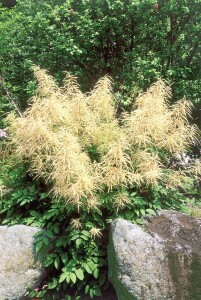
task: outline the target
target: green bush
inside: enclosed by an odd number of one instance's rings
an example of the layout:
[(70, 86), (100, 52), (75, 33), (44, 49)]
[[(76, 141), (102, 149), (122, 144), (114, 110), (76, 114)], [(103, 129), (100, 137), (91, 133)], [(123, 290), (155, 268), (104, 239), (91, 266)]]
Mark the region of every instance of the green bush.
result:
[(17, 6), (12, 9), (1, 9), (0, 18), (0, 57), (1, 73), (12, 96), (19, 104), (22, 110), (26, 107), (27, 99), (34, 93), (35, 83), (30, 67), (30, 61), (50, 71), (60, 84), (67, 71), (78, 77), (83, 91), (89, 90), (101, 76), (108, 74), (114, 78), (115, 86), (115, 91), (123, 92), (126, 96), (134, 81), (136, 90), (144, 90), (159, 77), (166, 79), (173, 85), (173, 101), (185, 97), (191, 99), (198, 109), (200, 104), (200, 54), (199, 43), (200, 21), (200, 0), (158, 1), (158, 10), (154, 5), (155, 1), (149, 0), (138, 1), (134, 0), (125, 1), (121, 0), (95, 0), (91, 1), (79, 0), (58, 1), (52, 0), (45, 1), (19, 0)]

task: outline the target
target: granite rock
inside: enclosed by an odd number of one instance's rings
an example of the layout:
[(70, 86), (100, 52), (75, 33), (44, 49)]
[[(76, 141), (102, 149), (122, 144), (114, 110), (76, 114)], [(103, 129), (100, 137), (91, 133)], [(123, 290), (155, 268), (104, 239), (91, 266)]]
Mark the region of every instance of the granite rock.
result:
[(109, 275), (117, 294), (118, 300), (197, 300), (201, 300), (201, 220), (197, 219), (185, 214), (173, 211), (168, 211), (164, 210), (159, 212), (157, 216), (153, 216), (141, 227), (121, 219), (114, 220), (111, 225), (109, 246), (108, 251)]
[(41, 258), (36, 257), (33, 246), (34, 239), (34, 235), (39, 229), (23, 225), (15, 225), (10, 227), (6, 226), (0, 226), (0, 300), (18, 300), (22, 298), (27, 292), (30, 289), (37, 287), (44, 274), (41, 262)]

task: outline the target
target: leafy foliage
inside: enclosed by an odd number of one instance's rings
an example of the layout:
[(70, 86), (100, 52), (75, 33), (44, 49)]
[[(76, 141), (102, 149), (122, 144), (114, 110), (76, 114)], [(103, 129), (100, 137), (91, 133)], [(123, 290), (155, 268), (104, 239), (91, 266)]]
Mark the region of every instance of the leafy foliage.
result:
[[(139, 91), (144, 90), (160, 77), (168, 80), (173, 86), (173, 100), (185, 97), (192, 100), (199, 110), (200, 103), (200, 46), (199, 42), (200, 26), (200, 0), (158, 1), (158, 9), (154, 6), (155, 1), (151, 0), (138, 1), (134, 0), (125, 1), (121, 0), (95, 0), (91, 1), (77, 0), (59, 1), (51, 0), (39, 2), (30, 0), (25, 1), (19, 0), (15, 9), (1, 9), (0, 18), (0, 53), (1, 75), (5, 78), (6, 85), (15, 101), (18, 101), (22, 110), (26, 105), (26, 101), (35, 90), (35, 82), (30, 67), (30, 61), (47, 69), (61, 83), (66, 71), (70, 72), (79, 78), (83, 90), (87, 90), (103, 75), (108, 74), (114, 78), (116, 92), (124, 92), (121, 104), (126, 105), (127, 93), (132, 89)], [(199, 123), (199, 115), (195, 115)]]

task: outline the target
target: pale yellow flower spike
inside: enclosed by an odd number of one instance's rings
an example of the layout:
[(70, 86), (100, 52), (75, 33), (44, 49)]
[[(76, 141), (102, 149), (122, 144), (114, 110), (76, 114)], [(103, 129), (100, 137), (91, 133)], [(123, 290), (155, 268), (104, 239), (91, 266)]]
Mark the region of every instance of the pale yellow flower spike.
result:
[(117, 214), (119, 209), (123, 209), (125, 207), (129, 204), (130, 204), (130, 200), (128, 196), (124, 194), (118, 194), (114, 201), (113, 206), (114, 207), (117, 209)]
[[(155, 153), (159, 150), (164, 149), (172, 154), (186, 150), (188, 146), (198, 135), (198, 128), (189, 124), (187, 119), (191, 112), (191, 104), (186, 100), (182, 100), (170, 107), (171, 89), (160, 79), (145, 92), (136, 99), (133, 111), (129, 114), (124, 114), (120, 119), (116, 119), (115, 99), (113, 95), (111, 80), (106, 76), (100, 79), (90, 94), (83, 94), (80, 90), (75, 77), (67, 75), (65, 79), (63, 88), (58, 87), (55, 81), (48, 73), (37, 66), (35, 70), (38, 86), (35, 96), (31, 99), (29, 108), (25, 112), (22, 117), (17, 117), (13, 114), (8, 115), (9, 129), (9, 135), (19, 157), (28, 158), (33, 172), (51, 184), (53, 194), (60, 200), (79, 209), (84, 206), (89, 211), (99, 207), (100, 203), (96, 197), (97, 192), (106, 186), (109, 191), (115, 188), (156, 184), (163, 176), (163, 166), (159, 158)], [(128, 203), (125, 197), (118, 197), (113, 204), (119, 209)], [(100, 229), (93, 228), (91, 232), (92, 236), (100, 236)], [(177, 182), (173, 175), (169, 182), (170, 185)], [(198, 164), (194, 169), (195, 174), (200, 173)]]
[(80, 218), (75, 218), (71, 220), (70, 224), (73, 229), (80, 229), (82, 226), (80, 219), (81, 220)]
[(101, 229), (93, 227), (92, 227), (89, 232), (90, 232), (91, 235), (93, 239), (94, 239), (98, 237), (100, 238), (102, 236)]

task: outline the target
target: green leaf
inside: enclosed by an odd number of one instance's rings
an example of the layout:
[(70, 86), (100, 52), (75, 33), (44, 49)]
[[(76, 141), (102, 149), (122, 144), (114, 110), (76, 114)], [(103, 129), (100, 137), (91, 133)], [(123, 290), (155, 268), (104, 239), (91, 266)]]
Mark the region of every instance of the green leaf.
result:
[(84, 235), (82, 235), (81, 233), (80, 238), (86, 241), (88, 241), (89, 238)]
[(95, 263), (91, 260), (87, 262), (88, 267), (89, 267), (92, 272), (96, 269), (97, 265), (96, 263)]
[(94, 290), (94, 295), (97, 296), (102, 296), (102, 295), (101, 291), (99, 287), (96, 287)]
[(43, 240), (44, 244), (48, 246), (49, 245), (49, 241), (47, 237), (44, 237)]
[(92, 287), (89, 291), (89, 294), (92, 299), (94, 295), (94, 291)]
[(99, 269), (98, 268), (93, 271), (93, 276), (97, 279), (99, 275)]
[(47, 256), (45, 260), (44, 265), (46, 267), (50, 266), (53, 262), (53, 258), (49, 255), (50, 256)]
[(8, 210), (7, 214), (7, 218), (11, 216), (14, 211), (14, 208), (12, 208)]
[(86, 285), (85, 289), (85, 293), (88, 294), (90, 287), (89, 285)]
[(144, 221), (141, 219), (136, 219), (137, 224), (141, 224), (140, 225), (144, 224)]
[(152, 209), (146, 209), (146, 213), (147, 212), (150, 214), (155, 214), (155, 211)]
[(70, 278), (71, 280), (75, 285), (76, 281), (76, 275), (74, 273), (70, 273)]
[(43, 245), (44, 244), (42, 240), (40, 241), (35, 244), (35, 249), (37, 253), (42, 247)]
[(46, 290), (41, 290), (43, 291), (38, 292), (36, 296), (39, 297), (39, 298), (44, 296), (46, 292)]
[(67, 253), (62, 253), (61, 255), (61, 259), (64, 265), (65, 264), (68, 262), (68, 257)]
[(71, 241), (75, 240), (79, 238), (79, 235), (75, 235), (71, 237), (70, 238)]
[(82, 243), (82, 239), (78, 238), (76, 241), (76, 245), (79, 247)]
[(87, 263), (86, 264), (85, 262), (84, 267), (87, 272), (87, 273), (92, 274), (92, 272)]
[(57, 270), (59, 269), (59, 262), (60, 260), (58, 256), (57, 256), (55, 260), (54, 261), (54, 265)]
[(55, 289), (57, 287), (58, 283), (58, 282), (56, 278), (55, 278), (50, 282), (48, 284), (48, 289)]
[(76, 266), (77, 265), (77, 261), (74, 259), (72, 259), (68, 262), (67, 267), (72, 268)]
[(32, 298), (36, 296), (37, 292), (33, 290), (34, 291), (29, 292), (28, 296), (30, 297), (28, 298)]
[(64, 240), (60, 238), (59, 241), (58, 239), (55, 245), (55, 247), (59, 248), (60, 247), (64, 244), (63, 243)]
[(49, 230), (48, 231), (47, 229), (46, 234), (49, 238), (54, 238), (54, 237), (53, 233)]
[(84, 230), (83, 229), (81, 233), (87, 237), (90, 237), (90, 233), (88, 231)]
[(82, 269), (76, 269), (75, 272), (76, 276), (81, 280), (85, 279), (84, 278), (84, 274)]
[(59, 279), (59, 283), (64, 282), (62, 281), (66, 280), (66, 278), (70, 275), (68, 274), (70, 273), (66, 272), (61, 274)]

